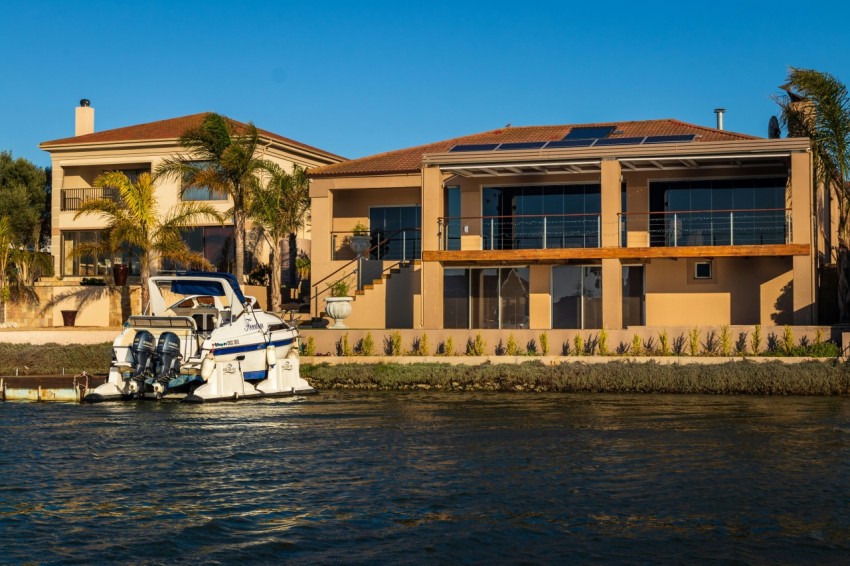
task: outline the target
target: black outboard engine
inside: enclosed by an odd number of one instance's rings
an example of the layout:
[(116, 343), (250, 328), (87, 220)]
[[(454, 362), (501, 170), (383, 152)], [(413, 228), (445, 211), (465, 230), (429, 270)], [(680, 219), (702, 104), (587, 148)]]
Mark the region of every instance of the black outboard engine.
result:
[(149, 370), (152, 370), (154, 365), (153, 357), (155, 350), (155, 340), (153, 335), (145, 329), (136, 333), (131, 350), (133, 357), (133, 363), (134, 377), (141, 376)]
[(179, 337), (174, 332), (163, 332), (160, 337), (156, 349), (156, 353), (158, 360), (156, 371), (156, 375), (157, 381), (164, 383), (176, 376), (179, 371), (181, 355), (181, 346)]

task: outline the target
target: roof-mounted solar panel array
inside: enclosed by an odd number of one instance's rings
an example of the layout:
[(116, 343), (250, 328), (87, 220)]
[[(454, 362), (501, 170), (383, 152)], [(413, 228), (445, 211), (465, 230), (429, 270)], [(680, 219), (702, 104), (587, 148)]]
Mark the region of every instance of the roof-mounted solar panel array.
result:
[(563, 139), (564, 140), (579, 139), (599, 139), (606, 138), (615, 131), (616, 127), (614, 126), (600, 126), (596, 127), (573, 127)]
[[(696, 134), (672, 135), (663, 135), (643, 137), (587, 138), (569, 138), (569, 134), (563, 140), (544, 142), (546, 141), (532, 142), (511, 142), (499, 144), (457, 144), (448, 151), (453, 152), (496, 151), (526, 150), (535, 149), (548, 149), (608, 146), (687, 142), (691, 142), (696, 138)], [(598, 134), (602, 128), (582, 128), (586, 130), (596, 130)]]

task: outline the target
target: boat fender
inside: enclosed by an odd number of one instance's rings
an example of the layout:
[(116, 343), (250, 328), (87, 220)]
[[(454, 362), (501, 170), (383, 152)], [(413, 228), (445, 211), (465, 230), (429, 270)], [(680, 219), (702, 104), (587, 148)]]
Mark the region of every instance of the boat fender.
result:
[(201, 365), (201, 376), (205, 381), (209, 379), (212, 375), (215, 368), (215, 362), (213, 354), (210, 351), (204, 359)]
[(266, 349), (266, 353), (267, 363), (269, 367), (273, 367), (276, 365), (277, 359), (276, 349), (274, 345), (269, 345)]

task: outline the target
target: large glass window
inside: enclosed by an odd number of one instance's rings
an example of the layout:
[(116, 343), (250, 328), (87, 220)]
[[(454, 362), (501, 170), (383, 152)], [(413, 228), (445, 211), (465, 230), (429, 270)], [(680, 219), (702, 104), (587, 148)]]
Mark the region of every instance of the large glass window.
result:
[(382, 241), (387, 240), (384, 244), (378, 247), (372, 254), (373, 259), (392, 260), (406, 260), (417, 259), (421, 257), (420, 229), (421, 223), (421, 208), (418, 204), (408, 206), (400, 206), (370, 207), (369, 224), (373, 247)]
[(62, 256), (61, 275), (70, 277), (79, 276), (90, 277), (94, 276), (101, 277), (106, 276), (113, 264), (124, 264), (130, 266), (130, 275), (140, 275), (139, 252), (135, 249), (130, 251), (120, 250), (111, 255), (102, 250), (83, 255), (75, 255), (75, 250), (79, 249), (81, 245), (90, 248), (96, 248), (100, 246), (102, 235), (101, 231), (95, 230), (78, 230), (74, 231), (61, 231), (61, 250)]
[[(200, 253), (211, 263), (216, 271), (232, 273), (235, 268), (235, 257), (234, 230), (233, 226), (213, 226), (209, 227), (194, 227), (183, 231), (183, 238), (190, 250)], [(187, 267), (165, 259), (163, 263), (163, 270), (168, 271), (181, 270)]]
[(785, 194), (786, 190), (786, 177), (769, 178), (713, 180), (707, 179), (685, 181), (653, 182), (650, 186), (650, 242), (652, 246), (731, 245), (777, 244), (786, 242)]
[(634, 265), (630, 266), (623, 266), (622, 271), (622, 314), (624, 327), (635, 326), (640, 326), (645, 324), (645, 300), (644, 277), (644, 267), (641, 265)]
[(602, 327), (602, 273), (601, 266), (571, 266), (552, 267), (552, 328), (574, 329)]
[(529, 328), (529, 269), (525, 267), (505, 268), (446, 269), (444, 273), (444, 327), (449, 328)]
[(557, 185), (502, 187), (485, 187), (483, 191), (483, 209), (482, 230), (484, 249), (535, 249), (552, 248), (595, 247), (599, 246), (599, 214), (601, 209), (600, 184), (584, 184), (580, 185)]
[(445, 222), (443, 240), (444, 249), (449, 250), (461, 250), (461, 198), (460, 187), (455, 186), (445, 188), (445, 211), (444, 209)]
[[(182, 200), (187, 201), (204, 201), (227, 200), (228, 196), (225, 192), (214, 190), (206, 186), (198, 187), (185, 188), (182, 193)], [(199, 167), (209, 166), (212, 162), (198, 161), (193, 161), (189, 164)], [(188, 179), (183, 179), (184, 186), (188, 184)]]

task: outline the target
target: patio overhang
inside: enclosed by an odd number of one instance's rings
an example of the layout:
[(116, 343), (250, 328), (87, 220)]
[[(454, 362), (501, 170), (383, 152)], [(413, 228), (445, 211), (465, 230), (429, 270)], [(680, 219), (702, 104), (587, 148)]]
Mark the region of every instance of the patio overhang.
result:
[(811, 142), (804, 138), (776, 139), (714, 142), (666, 143), (590, 148), (533, 149), (504, 151), (476, 151), (450, 152), (425, 155), (422, 162), (425, 167), (438, 167), (442, 172), (463, 177), (479, 177), (584, 173), (599, 173), (603, 161), (618, 161), (624, 171), (697, 170), (731, 168), (773, 168), (787, 170), (791, 153), (809, 151)]

